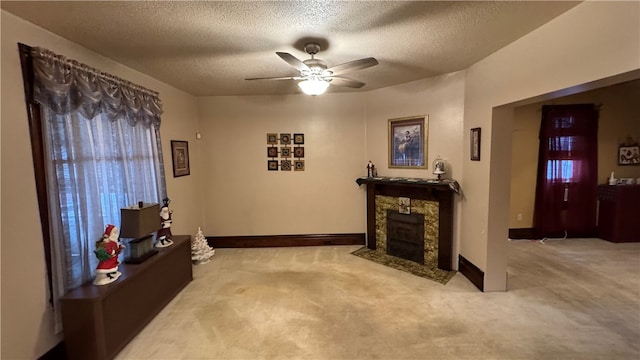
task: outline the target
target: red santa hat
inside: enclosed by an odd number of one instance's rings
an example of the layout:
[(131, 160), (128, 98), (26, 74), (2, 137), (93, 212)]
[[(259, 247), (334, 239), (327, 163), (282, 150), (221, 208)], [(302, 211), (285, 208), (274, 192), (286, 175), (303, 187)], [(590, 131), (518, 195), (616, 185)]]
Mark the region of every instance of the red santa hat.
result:
[(109, 236), (110, 236), (112, 231), (115, 227), (115, 225), (109, 224), (106, 227), (104, 234), (105, 235), (108, 237)]

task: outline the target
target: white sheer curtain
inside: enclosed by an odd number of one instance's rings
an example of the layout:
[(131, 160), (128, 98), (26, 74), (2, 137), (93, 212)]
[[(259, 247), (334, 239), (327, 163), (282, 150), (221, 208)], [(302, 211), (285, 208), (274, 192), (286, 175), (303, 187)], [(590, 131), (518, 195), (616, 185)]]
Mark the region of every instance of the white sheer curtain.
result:
[(61, 330), (59, 299), (67, 292), (93, 279), (97, 260), (93, 252), (96, 242), (103, 233), (107, 224), (120, 225), (120, 209), (140, 202), (159, 203), (166, 195), (166, 190), (159, 132), (161, 107), (157, 94), (127, 82), (39, 48), (33, 48), (34, 84), (34, 97), (41, 106), (41, 113), (50, 222), (50, 241), (52, 264), (52, 288), (57, 331)]

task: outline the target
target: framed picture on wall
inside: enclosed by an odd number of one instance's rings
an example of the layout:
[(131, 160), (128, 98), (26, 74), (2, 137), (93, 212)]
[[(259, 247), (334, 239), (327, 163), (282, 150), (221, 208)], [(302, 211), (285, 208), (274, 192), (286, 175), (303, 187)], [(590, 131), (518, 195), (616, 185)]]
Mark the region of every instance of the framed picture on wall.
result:
[(388, 120), (388, 143), (389, 147), (388, 152), (389, 164), (389, 168), (400, 168), (423, 169), (427, 169), (427, 146), (428, 116), (415, 116)]
[(190, 175), (189, 153), (188, 148), (188, 141), (181, 141), (171, 140), (172, 157), (173, 165), (173, 171), (174, 177), (178, 177), (188, 175)]
[(291, 151), (292, 148), (290, 147), (281, 147), (280, 156), (282, 158), (287, 158), (291, 157), (292, 152)]
[(618, 165), (640, 165), (640, 145), (636, 145), (624, 146), (619, 146), (618, 157)]
[(480, 161), (481, 138), (481, 128), (472, 128), (470, 135), (470, 160), (475, 161)]
[(276, 147), (269, 147), (266, 149), (268, 149), (267, 153), (267, 157), (271, 157), (273, 158), (278, 156), (278, 148)]
[(276, 133), (267, 133), (267, 144), (274, 145), (276, 145), (278, 142), (278, 134)]
[(268, 160), (268, 170), (271, 171), (278, 171), (279, 166), (278, 165), (278, 161), (276, 160)]
[(285, 145), (289, 145), (291, 142), (291, 134), (289, 133), (284, 133), (280, 134), (280, 144)]
[(291, 160), (281, 160), (280, 163), (280, 167), (281, 171), (291, 171), (292, 167), (292, 163)]

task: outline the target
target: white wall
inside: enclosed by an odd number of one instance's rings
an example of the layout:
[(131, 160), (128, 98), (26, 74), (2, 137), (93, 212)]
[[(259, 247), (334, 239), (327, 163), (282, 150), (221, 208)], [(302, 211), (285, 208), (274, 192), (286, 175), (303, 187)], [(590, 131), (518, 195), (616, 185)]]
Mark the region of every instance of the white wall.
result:
[[(204, 217), (204, 230), (206, 235), (221, 236), (362, 233), (365, 226), (364, 190), (359, 188), (354, 180), (367, 173), (364, 152), (364, 94), (333, 94), (329, 93), (318, 97), (300, 95), (278, 96), (207, 97), (199, 98), (202, 140), (198, 143), (202, 150)], [(267, 171), (267, 133), (303, 133), (305, 137), (305, 171)]]
[[(386, 176), (433, 178), (432, 160), (439, 156), (446, 161), (447, 166), (445, 178), (461, 180), (462, 170), (463, 139), (462, 134), (463, 125), (465, 76), (463, 71), (372, 91), (367, 93), (366, 112), (366, 160), (370, 160), (376, 165), (379, 175)], [(407, 117), (416, 115), (428, 115), (429, 124), (428, 135), (428, 169), (417, 170), (388, 168), (388, 119)], [(462, 196), (457, 194), (454, 198), (454, 247), (452, 264), (457, 268), (457, 257), (461, 222), (459, 206)]]
[[(277, 96), (207, 97), (199, 98), (202, 140), (197, 143), (202, 149), (204, 184), (203, 190), (205, 234), (219, 236), (360, 233), (366, 232), (366, 213), (365, 188), (355, 185), (355, 179), (366, 174), (366, 161), (374, 161), (381, 176), (433, 177), (430, 162), (439, 155), (450, 163), (449, 176), (461, 175), (461, 134), (463, 115), (464, 72), (447, 75), (365, 93), (326, 94), (320, 97), (312, 97), (301, 95)], [(429, 170), (388, 169), (387, 152), (387, 119), (414, 115), (429, 115)], [(305, 134), (305, 156), (306, 168), (304, 172), (267, 172), (266, 134), (270, 132), (300, 132)]]
[[(365, 232), (365, 190), (357, 187), (354, 179), (366, 173), (365, 162), (372, 159), (383, 176), (431, 177), (429, 171), (387, 169), (387, 119), (422, 114), (430, 115), (429, 163), (438, 154), (451, 164), (450, 176), (460, 181), (464, 196), (456, 200), (457, 221), (456, 236), (462, 254), (486, 272), (485, 289), (490, 291), (506, 289), (506, 251), (512, 109), (498, 106), (636, 69), (640, 66), (639, 2), (585, 2), (471, 67), (468, 71), (361, 94), (329, 94), (316, 98), (301, 96), (269, 97), (216, 97), (199, 99), (197, 113), (194, 98), (91, 52), (2, 11), (2, 240), (2, 358), (37, 358), (61, 340), (52, 333), (51, 314), (47, 305), (46, 277), (19, 60), (16, 42), (41, 46), (161, 92), (164, 105), (162, 136), (168, 189), (174, 212), (174, 233), (192, 233), (201, 224), (208, 235), (232, 235)], [(266, 132), (304, 132), (307, 171), (286, 173), (266, 171)], [(192, 159), (191, 176), (172, 178), (169, 140), (189, 140)], [(482, 161), (469, 162), (469, 128), (482, 127)], [(203, 132), (203, 140), (194, 140), (195, 131)]]
[[(195, 98), (191, 96), (123, 66), (22, 20), (1, 10), (1, 81), (2, 98), (1, 119), (1, 188), (2, 192), (1, 217), (2, 226), (1, 281), (1, 329), (2, 333), (1, 354), (2, 359), (36, 359), (61, 341), (61, 335), (53, 335), (52, 313), (48, 301), (47, 280), (35, 185), (20, 63), (17, 43), (21, 42), (31, 46), (41, 46), (68, 57), (160, 92), (160, 96), (164, 103), (161, 129), (169, 196), (176, 199), (172, 204), (174, 215), (173, 233), (187, 233), (194, 234), (201, 218), (201, 202), (196, 190), (196, 176), (173, 179), (171, 175), (171, 154), (168, 140), (176, 137), (186, 141), (196, 131), (197, 117)], [(192, 173), (200, 174), (200, 168), (192, 167)]]
[(485, 291), (506, 290), (506, 244), (507, 240), (510, 178), (511, 124), (513, 109), (499, 108), (493, 113), (494, 107), (552, 92), (634, 70), (640, 67), (640, 2), (594, 2), (588, 1), (577, 6), (538, 29), (468, 68), (465, 94), (464, 143), (468, 143), (470, 127), (482, 127), (482, 161), (473, 163), (469, 159), (469, 150), (465, 148), (462, 187), (465, 191), (466, 198), (462, 205), (462, 216), (464, 223), (461, 236), (461, 254), (485, 271)]

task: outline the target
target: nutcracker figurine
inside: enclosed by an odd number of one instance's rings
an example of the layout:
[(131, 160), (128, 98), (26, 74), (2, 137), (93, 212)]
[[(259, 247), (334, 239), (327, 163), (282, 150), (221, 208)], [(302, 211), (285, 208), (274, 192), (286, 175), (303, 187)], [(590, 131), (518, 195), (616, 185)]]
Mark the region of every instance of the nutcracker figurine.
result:
[(367, 177), (376, 177), (377, 175), (377, 171), (374, 164), (373, 164), (370, 160), (367, 165)]
[(163, 201), (163, 205), (160, 211), (161, 228), (157, 232), (157, 241), (155, 245), (156, 247), (161, 248), (171, 246), (173, 243), (172, 238), (171, 227), (172, 221), (171, 217), (172, 211), (170, 211), (168, 206), (171, 201), (166, 197)]

